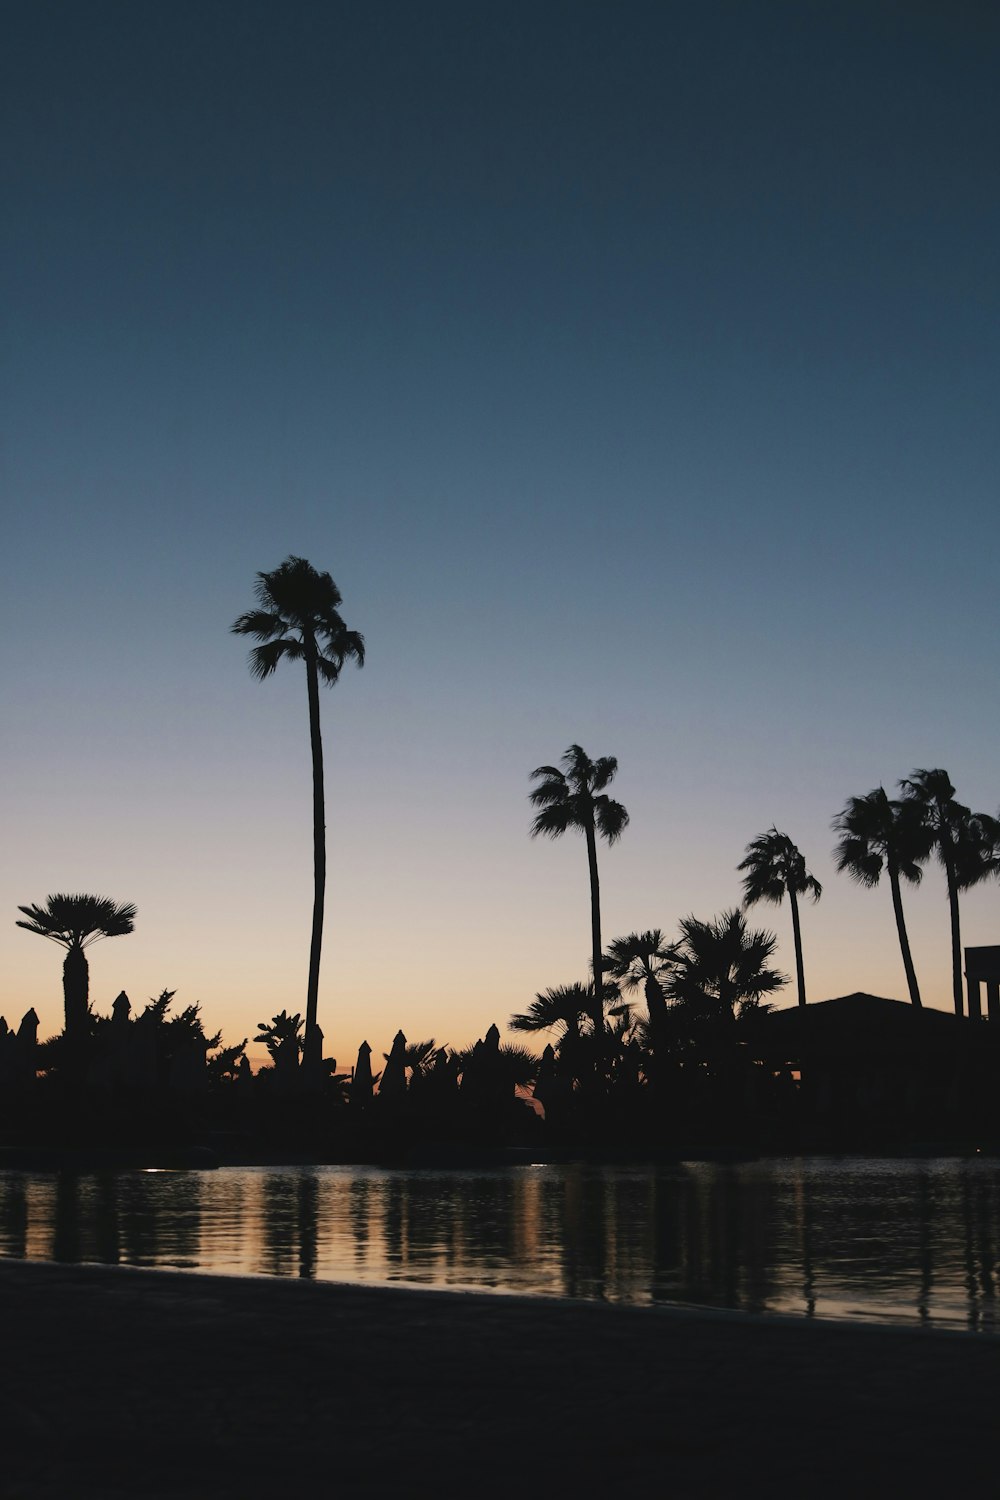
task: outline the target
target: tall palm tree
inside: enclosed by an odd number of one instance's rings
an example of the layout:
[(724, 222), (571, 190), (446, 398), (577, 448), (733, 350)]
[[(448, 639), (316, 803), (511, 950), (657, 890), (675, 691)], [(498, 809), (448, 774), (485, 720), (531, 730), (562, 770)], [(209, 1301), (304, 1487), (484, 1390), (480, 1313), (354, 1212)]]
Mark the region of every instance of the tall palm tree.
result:
[(668, 945), (660, 929), (653, 929), (640, 933), (634, 933), (612, 941), (603, 960), (604, 970), (627, 992), (642, 987), (646, 1003), (650, 1034), (655, 1052), (657, 1039), (664, 1035), (668, 1013), (663, 984), (675, 961), (675, 954)]
[(556, 839), (570, 828), (583, 832), (586, 840), (590, 879), (594, 1035), (600, 1039), (604, 1032), (600, 895), (597, 859), (597, 839), (599, 835), (612, 845), (621, 835), (629, 820), (625, 806), (608, 797), (604, 790), (615, 777), (618, 766), (616, 757), (604, 757), (592, 762), (579, 745), (573, 743), (561, 758), (562, 768), (545, 764), (531, 772), (531, 779), (540, 782), (529, 794), (530, 803), (539, 809), (531, 828), (531, 836), (545, 835)]
[(915, 770), (899, 782), (905, 800), (919, 811), (933, 847), (944, 870), (949, 904), (951, 933), (953, 1000), (956, 1016), (964, 1014), (963, 972), (958, 892), (968, 881), (969, 870), (960, 871), (959, 865), (968, 857), (970, 810), (955, 800), (955, 789), (946, 771), (940, 768)]
[(803, 854), (787, 835), (773, 827), (747, 845), (744, 859), (736, 868), (747, 872), (744, 878), (744, 907), (762, 900), (779, 905), (787, 893), (791, 909), (798, 995), (798, 1005), (805, 1006), (806, 997), (798, 899), (799, 895), (810, 894), (814, 902), (822, 895), (822, 885), (807, 871)]
[(850, 797), (842, 812), (834, 819), (833, 828), (842, 836), (834, 854), (839, 872), (846, 872), (861, 885), (872, 888), (878, 884), (883, 868), (888, 875), (904, 970), (912, 1004), (920, 1009), (921, 1000), (904, 918), (900, 882), (901, 878), (915, 885), (922, 877), (921, 865), (928, 858), (933, 846), (933, 840), (917, 804), (912, 801), (890, 800), (880, 785), (862, 797)]
[(48, 896), (45, 907), (34, 905), (17, 907), (28, 920), (17, 920), (16, 925), (55, 942), (67, 950), (63, 966), (65, 1033), (67, 1038), (75, 1042), (86, 1034), (89, 1011), (89, 967), (84, 950), (98, 940), (132, 933), (137, 908), (131, 904), (118, 905), (109, 899), (87, 894), (57, 894)]
[(314, 896), (305, 1021), (304, 1053), (307, 1063), (316, 1051), (318, 992), (324, 916), (326, 874), (325, 799), (318, 684), (335, 685), (346, 662), (352, 659), (361, 667), (366, 659), (363, 636), (347, 628), (338, 610), (343, 598), (329, 573), (316, 571), (306, 559), (290, 555), (273, 572), (258, 572), (255, 591), (259, 607), (240, 616), (231, 627), (233, 633), (252, 636), (262, 643), (250, 651), (250, 671), (262, 681), (272, 674), (283, 659), (305, 662), (312, 761), (313, 811)]

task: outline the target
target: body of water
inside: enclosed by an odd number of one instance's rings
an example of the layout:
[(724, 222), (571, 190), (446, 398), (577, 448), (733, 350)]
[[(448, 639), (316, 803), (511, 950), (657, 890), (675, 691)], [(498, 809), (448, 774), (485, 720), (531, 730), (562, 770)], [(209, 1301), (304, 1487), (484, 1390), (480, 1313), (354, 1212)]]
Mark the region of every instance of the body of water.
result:
[(0, 1255), (6, 1257), (312, 1278), (374, 1284), (400, 1283), (649, 1304), (672, 1303), (998, 1332), (995, 1296), (1000, 1235), (1000, 1162), (993, 1160), (858, 1160), (798, 1159), (730, 1165), (693, 1163), (669, 1169), (550, 1165), (486, 1171), (398, 1171), (365, 1167), (231, 1168), (214, 1171), (63, 1174), (0, 1173)]

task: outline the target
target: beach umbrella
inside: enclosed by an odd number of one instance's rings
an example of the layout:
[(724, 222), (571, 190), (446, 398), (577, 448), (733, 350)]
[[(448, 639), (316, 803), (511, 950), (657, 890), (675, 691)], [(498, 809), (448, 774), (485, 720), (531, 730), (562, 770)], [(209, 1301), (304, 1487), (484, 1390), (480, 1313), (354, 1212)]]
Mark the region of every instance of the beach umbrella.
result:
[(398, 1098), (404, 1094), (406, 1087), (405, 1064), (406, 1039), (401, 1029), (395, 1036), (390, 1053), (386, 1059), (386, 1065), (379, 1084), (379, 1098)]
[(351, 1088), (351, 1104), (362, 1106), (371, 1101), (373, 1089), (373, 1081), (370, 1061), (371, 1049), (367, 1041), (363, 1041), (360, 1045)]

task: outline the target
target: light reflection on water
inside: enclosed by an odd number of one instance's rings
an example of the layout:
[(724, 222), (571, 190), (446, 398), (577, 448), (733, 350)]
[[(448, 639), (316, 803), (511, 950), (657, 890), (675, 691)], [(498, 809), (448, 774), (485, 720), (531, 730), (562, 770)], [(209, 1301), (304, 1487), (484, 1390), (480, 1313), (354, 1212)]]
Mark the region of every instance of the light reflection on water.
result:
[(371, 1283), (402, 1282), (650, 1304), (660, 1302), (999, 1331), (995, 1299), (1000, 1218), (1000, 1161), (876, 1161), (808, 1159), (654, 1169), (565, 1165), (476, 1172), (397, 1171), (363, 1167), (232, 1168), (209, 1172), (32, 1175), (0, 1172), (0, 1256), (300, 1277)]

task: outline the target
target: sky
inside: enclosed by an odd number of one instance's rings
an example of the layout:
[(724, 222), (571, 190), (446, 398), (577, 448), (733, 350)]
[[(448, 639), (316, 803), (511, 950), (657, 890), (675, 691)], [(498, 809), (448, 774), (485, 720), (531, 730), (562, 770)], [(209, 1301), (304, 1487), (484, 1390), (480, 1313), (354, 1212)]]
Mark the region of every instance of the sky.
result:
[[(333, 575), (368, 659), (324, 695), (329, 881), (319, 1017), (329, 1054), (349, 1066), (362, 1039), (385, 1052), (395, 1032), (464, 1046), (553, 986), (586, 979), (591, 935), (583, 839), (530, 840), (529, 773), (573, 744), (620, 761), (613, 791), (632, 816), (621, 843), (600, 852), (605, 939), (737, 905), (744, 845), (773, 824), (793, 836), (825, 891), (802, 915), (808, 996), (906, 995), (887, 886), (865, 892), (834, 872), (830, 823), (848, 797), (940, 765), (976, 811), (1000, 806), (997, 626), (1000, 197), (997, 164), (1000, 15), (992, 4), (824, 0), (263, 0), (4, 0), (0, 381), (4, 558), (0, 1011), (13, 1023), (33, 1004), (48, 1035), (61, 1025), (60, 951), (14, 926), (18, 907), (67, 890), (136, 903), (136, 933), (91, 948), (91, 1002), (103, 1012), (122, 988), (138, 1007), (166, 986), (235, 1043), (280, 1009), (304, 1010), (312, 893), (309, 739), (304, 675), (293, 663), (261, 685), (230, 623), (253, 603), (254, 577), (294, 553)], [(925, 1002), (951, 1007), (947, 907), (939, 869), (904, 899)], [(1000, 943), (1000, 885), (964, 898), (964, 941)], [(753, 921), (778, 933), (780, 966), (794, 972), (788, 908), (757, 907)]]

